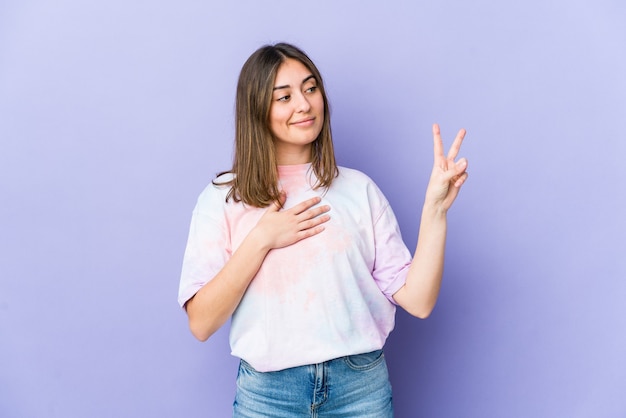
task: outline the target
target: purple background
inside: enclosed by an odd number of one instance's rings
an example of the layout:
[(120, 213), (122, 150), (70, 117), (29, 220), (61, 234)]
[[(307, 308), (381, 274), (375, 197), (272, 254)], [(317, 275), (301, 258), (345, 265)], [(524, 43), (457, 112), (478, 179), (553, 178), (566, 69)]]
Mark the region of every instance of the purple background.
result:
[(451, 212), (445, 280), (438, 305), (430, 319), (421, 321), (400, 312), (387, 351), (398, 417), (626, 417), (626, 254), (625, 235), (626, 5), (621, 0), (438, 1), (318, 2), (96, 1), (61, 0), (56, 2), (4, 0), (0, 8), (0, 417), (229, 417), (237, 362), (229, 354), (225, 327), (204, 345), (194, 340), (176, 300), (179, 273), (190, 216), (196, 197), (217, 171), (229, 168), (232, 146), (235, 82), (243, 61), (262, 43), (287, 40), (306, 49), (325, 76), (332, 107), (334, 135), (340, 164), (364, 170), (378, 183), (394, 206), (408, 246), (414, 248), (422, 199), (432, 159), (431, 123), (440, 122), (447, 146), (461, 126), (469, 131), (461, 154), (469, 158), (470, 179)]

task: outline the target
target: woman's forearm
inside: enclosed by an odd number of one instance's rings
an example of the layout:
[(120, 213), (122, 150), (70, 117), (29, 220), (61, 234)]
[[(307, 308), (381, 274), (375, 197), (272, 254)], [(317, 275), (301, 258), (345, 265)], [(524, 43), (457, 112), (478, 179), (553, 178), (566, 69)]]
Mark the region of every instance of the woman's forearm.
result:
[(412, 315), (421, 318), (427, 318), (432, 311), (438, 298), (443, 272), (447, 226), (446, 211), (441, 211), (429, 206), (425, 205), (421, 218), (419, 234), (415, 253), (407, 277), (405, 285), (393, 296), (396, 302)]
[(185, 305), (189, 319), (189, 326), (194, 336), (202, 341), (206, 340), (225, 323), (237, 308), (250, 283), (256, 275), (270, 250), (285, 247), (320, 233), (324, 230), (323, 224), (331, 218), (327, 213), (330, 209), (329, 205), (315, 206), (321, 201), (320, 197), (309, 198), (288, 210), (280, 210), (287, 196), (283, 195), (280, 201), (269, 206), (265, 213), (215, 277), (208, 281)]
[(465, 158), (455, 161), (465, 135), (465, 129), (460, 129), (447, 155), (445, 153), (438, 124), (433, 124), (434, 160), (433, 168), (426, 192), (425, 203), (423, 208), (417, 245), (413, 260), (404, 286), (393, 295), (395, 301), (412, 315), (422, 318), (428, 317), (432, 311), (438, 298), (443, 272), (447, 226), (447, 212), (455, 200), (462, 186), (468, 177), (467, 170), (468, 162)]
[(254, 233), (250, 233), (222, 269), (212, 280), (207, 283), (189, 300), (185, 306), (188, 315), (190, 330), (197, 339), (205, 341), (229, 319), (239, 304), (248, 286), (260, 268), (269, 250), (261, 244)]

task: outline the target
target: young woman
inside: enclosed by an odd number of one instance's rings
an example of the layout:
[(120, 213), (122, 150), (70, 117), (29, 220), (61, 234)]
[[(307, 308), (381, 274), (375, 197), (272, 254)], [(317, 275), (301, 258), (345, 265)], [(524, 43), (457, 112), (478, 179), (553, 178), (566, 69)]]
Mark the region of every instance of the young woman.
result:
[(305, 53), (292, 45), (282, 43), (263, 47), (254, 52), (243, 66), (237, 87), (235, 149), (232, 169), (218, 176), (201, 194), (193, 213), (180, 281), (179, 302), (187, 311), (191, 333), (204, 342), (232, 316), (230, 335), (231, 353), (241, 359), (234, 405), (234, 417), (392, 417), (391, 389), (382, 348), (393, 327), (396, 304), (421, 319), (428, 316), (436, 303), (442, 277), (446, 231), (446, 215), (467, 177), (467, 160), (456, 160), (465, 132), (461, 129), (446, 157), (438, 126), (434, 124), (434, 164), (423, 207), (418, 242), (413, 259), (403, 242), (392, 210), (378, 187), (363, 173), (336, 165), (331, 136), (328, 102), (320, 73)]

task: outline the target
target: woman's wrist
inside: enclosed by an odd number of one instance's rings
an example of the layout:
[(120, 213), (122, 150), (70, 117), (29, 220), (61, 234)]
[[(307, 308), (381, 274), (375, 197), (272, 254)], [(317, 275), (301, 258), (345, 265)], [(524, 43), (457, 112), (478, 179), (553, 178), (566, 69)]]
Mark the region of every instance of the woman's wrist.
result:
[(442, 205), (433, 203), (426, 200), (424, 203), (422, 210), (422, 219), (427, 220), (431, 220), (435, 221), (439, 220), (442, 221), (446, 221), (447, 217), (448, 208), (444, 208)]
[(270, 240), (269, 239), (269, 234), (257, 225), (251, 230), (245, 239), (246, 242), (253, 248), (264, 253), (268, 252), (273, 248)]

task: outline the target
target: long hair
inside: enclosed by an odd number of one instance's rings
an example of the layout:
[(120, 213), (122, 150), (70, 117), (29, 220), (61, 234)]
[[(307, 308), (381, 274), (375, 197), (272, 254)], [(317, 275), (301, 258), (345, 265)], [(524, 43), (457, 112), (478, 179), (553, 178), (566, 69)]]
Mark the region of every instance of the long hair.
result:
[(222, 182), (214, 179), (213, 184), (231, 186), (225, 201), (232, 200), (256, 207), (265, 207), (279, 200), (280, 192), (278, 185), (278, 177), (277, 162), (272, 134), (269, 125), (269, 117), (275, 78), (279, 67), (287, 58), (297, 59), (310, 71), (317, 81), (317, 86), (322, 95), (324, 104), (324, 119), (321, 131), (312, 144), (311, 166), (317, 180), (314, 188), (328, 188), (338, 174), (331, 134), (329, 105), (320, 72), (307, 55), (297, 47), (286, 43), (262, 46), (251, 55), (242, 67), (237, 86), (236, 101), (235, 147), (232, 169), (218, 175), (233, 173), (232, 179)]

